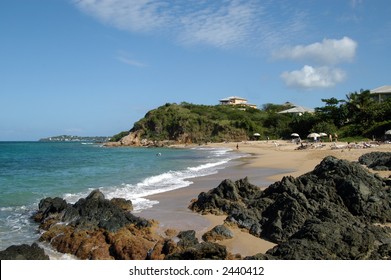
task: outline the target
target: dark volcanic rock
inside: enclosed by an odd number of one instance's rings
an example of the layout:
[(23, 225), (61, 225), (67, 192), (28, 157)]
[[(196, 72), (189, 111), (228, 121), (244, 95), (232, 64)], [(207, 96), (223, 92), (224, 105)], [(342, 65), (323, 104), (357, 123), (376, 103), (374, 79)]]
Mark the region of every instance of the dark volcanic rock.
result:
[(367, 166), (375, 170), (391, 170), (391, 152), (373, 152), (362, 155), (359, 159), (359, 162), (362, 164)]
[(59, 198), (52, 199), (48, 198), (41, 201), (38, 212), (34, 215), (34, 219), (41, 222), (40, 226), (45, 232), (41, 235), (40, 240), (48, 242), (56, 249), (60, 252), (72, 254), (82, 259), (142, 259), (146, 258), (149, 250), (159, 242), (163, 242), (162, 238), (160, 239), (152, 234), (150, 228), (152, 222), (135, 216), (128, 211), (131, 204), (127, 200), (118, 199), (111, 200), (105, 199), (104, 195), (99, 191), (95, 190), (86, 197), (81, 199), (72, 205)]
[(221, 182), (219, 186), (213, 189), (207, 193), (203, 192), (199, 195), (197, 200), (189, 207), (194, 211), (200, 212), (204, 214), (207, 213), (211, 213), (219, 215), (227, 213), (233, 211), (238, 208), (240, 209), (244, 206), (250, 201), (254, 199), (257, 194), (259, 194), (259, 188), (256, 186), (249, 183), (247, 178), (245, 178), (234, 182), (228, 179)]
[(33, 217), (36, 222), (41, 222), (45, 219), (52, 215), (58, 214), (62, 211), (68, 206), (66, 201), (63, 199), (58, 197), (54, 198), (48, 197), (49, 198), (42, 199), (38, 205), (39, 209), (35, 214)]
[(177, 243), (179, 247), (186, 248), (194, 246), (198, 244), (199, 244), (199, 242), (195, 235), (197, 233), (193, 230), (190, 230), (186, 231), (182, 231), (176, 236), (181, 240)]
[(228, 214), (227, 220), (247, 229), (253, 234), (279, 244), (265, 256), (257, 256), (257, 258), (318, 259), (358, 259), (373, 258), (377, 256), (387, 257), (390, 240), (390, 230), (371, 225), (376, 222), (382, 223), (391, 221), (391, 193), (389, 188), (385, 186), (385, 180), (371, 173), (359, 164), (337, 159), (333, 157), (326, 157), (313, 171), (296, 178), (289, 176), (269, 186), (266, 190), (262, 191), (255, 186), (248, 183), (246, 179), (235, 182), (225, 180), (217, 188), (205, 193), (201, 193), (197, 201), (193, 202), (190, 208), (201, 213), (209, 213)]
[(0, 259), (3, 260), (49, 260), (49, 258), (45, 253), (43, 249), (39, 247), (35, 242), (31, 246), (26, 244), (18, 245), (13, 245), (2, 251), (0, 251)]
[(233, 238), (233, 234), (231, 230), (225, 226), (223, 225), (217, 225), (212, 229), (204, 234), (202, 237), (203, 240), (211, 242), (224, 240)]
[(131, 201), (123, 198), (114, 198), (109, 201), (114, 204), (124, 211), (133, 211), (133, 205)]
[(195, 245), (196, 246), (189, 247), (179, 252), (171, 254), (166, 257), (167, 260), (223, 260), (227, 258), (228, 254), (225, 246), (220, 245), (215, 243), (207, 242), (203, 242)]
[(179, 242), (163, 238), (152, 229), (153, 222), (135, 216), (129, 212), (132, 206), (131, 202), (123, 199), (106, 199), (100, 191), (95, 190), (86, 197), (81, 199), (72, 205), (59, 198), (52, 199), (48, 198), (41, 201), (39, 210), (34, 216), (35, 220), (40, 222), (40, 228), (44, 230), (39, 240), (48, 242), (59, 252), (72, 254), (81, 259), (115, 259), (128, 260), (135, 259), (139, 260), (150, 259), (160, 260), (165, 258), (182, 259), (224, 259), (228, 255), (224, 246), (210, 243), (199, 243), (193, 230), (180, 232), (178, 236)]
[(195, 230), (181, 231), (177, 236), (180, 240), (176, 244), (171, 240), (167, 240), (164, 245), (162, 251), (166, 253), (165, 259), (170, 260), (221, 260), (228, 259), (230, 256), (227, 251), (225, 246), (210, 242), (199, 242), (195, 235)]
[(38, 212), (34, 215), (34, 219), (41, 222), (50, 218), (58, 218), (59, 220), (80, 230), (91, 230), (101, 228), (113, 232), (129, 224), (135, 224), (140, 227), (145, 227), (149, 225), (147, 220), (139, 218), (127, 211), (129, 209), (124, 206), (130, 207), (128, 202), (120, 200), (107, 200), (99, 190), (93, 190), (85, 199), (83, 198), (78, 201), (73, 205), (67, 204), (62, 198), (47, 198), (40, 201)]
[(358, 218), (353, 216), (348, 212), (338, 208), (335, 211), (329, 208), (325, 208), (318, 211), (313, 218), (308, 219), (300, 229), (286, 241), (270, 250), (266, 253), (278, 259), (302, 259), (306, 260), (341, 259), (368, 259), (380, 248), (379, 243), (383, 245), (390, 244), (390, 237), (391, 231), (371, 224), (364, 223)]

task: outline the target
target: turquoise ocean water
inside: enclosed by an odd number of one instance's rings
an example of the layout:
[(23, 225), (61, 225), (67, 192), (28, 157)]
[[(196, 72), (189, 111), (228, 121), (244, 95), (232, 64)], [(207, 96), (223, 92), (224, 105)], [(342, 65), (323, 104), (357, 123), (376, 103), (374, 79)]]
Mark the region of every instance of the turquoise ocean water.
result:
[(223, 149), (204, 148), (182, 149), (160, 148), (107, 148), (97, 144), (74, 142), (67, 143), (39, 142), (0, 142), (0, 251), (11, 245), (25, 243), (30, 244), (38, 239), (37, 225), (30, 218), (33, 212), (37, 210), (38, 204), (41, 199), (47, 197), (61, 197), (72, 203), (85, 196), (94, 189), (98, 188), (105, 194), (106, 198), (120, 197), (132, 200), (135, 207), (135, 212), (149, 207), (158, 202), (149, 200), (144, 197), (148, 195), (189, 186), (191, 178), (213, 174), (226, 166), (230, 161), (243, 155)]

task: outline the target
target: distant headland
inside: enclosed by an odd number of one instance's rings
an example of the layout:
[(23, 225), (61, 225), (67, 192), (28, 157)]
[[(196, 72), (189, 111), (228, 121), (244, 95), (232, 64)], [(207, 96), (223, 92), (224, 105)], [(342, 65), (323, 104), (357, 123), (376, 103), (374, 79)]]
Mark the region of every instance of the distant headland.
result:
[(65, 135), (61, 135), (59, 136), (55, 136), (44, 138), (39, 139), (39, 142), (85, 142), (102, 143), (106, 142), (110, 140), (110, 137), (104, 136), (79, 136)]

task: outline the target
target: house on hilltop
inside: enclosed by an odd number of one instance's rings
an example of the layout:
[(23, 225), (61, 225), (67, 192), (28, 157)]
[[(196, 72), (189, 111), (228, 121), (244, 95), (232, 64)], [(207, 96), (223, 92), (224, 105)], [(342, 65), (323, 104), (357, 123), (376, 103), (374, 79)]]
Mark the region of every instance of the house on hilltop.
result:
[(391, 86), (389, 85), (385, 85), (369, 91), (371, 95), (376, 101), (381, 102), (389, 98), (391, 98)]
[(253, 104), (248, 103), (247, 99), (241, 97), (235, 96), (231, 96), (233, 97), (229, 97), (219, 100), (221, 106), (222, 105), (229, 105), (240, 106), (244, 106), (253, 108), (257, 108), (257, 106)]

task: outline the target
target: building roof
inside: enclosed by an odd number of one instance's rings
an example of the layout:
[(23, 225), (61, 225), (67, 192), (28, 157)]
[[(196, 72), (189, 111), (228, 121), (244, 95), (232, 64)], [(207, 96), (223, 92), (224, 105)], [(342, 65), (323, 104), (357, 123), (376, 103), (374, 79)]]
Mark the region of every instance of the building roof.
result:
[(221, 101), (228, 101), (234, 99), (240, 100), (247, 101), (247, 99), (241, 97), (235, 96), (230, 96), (232, 97), (228, 97), (220, 100)]
[(380, 87), (379, 87), (375, 89), (371, 90), (370, 91), (371, 94), (388, 93), (391, 93), (391, 85), (385, 85)]
[(306, 113), (304, 112), (313, 113), (314, 111), (314, 109), (307, 108), (302, 106), (295, 106), (295, 107), (282, 111), (278, 112), (281, 113)]

